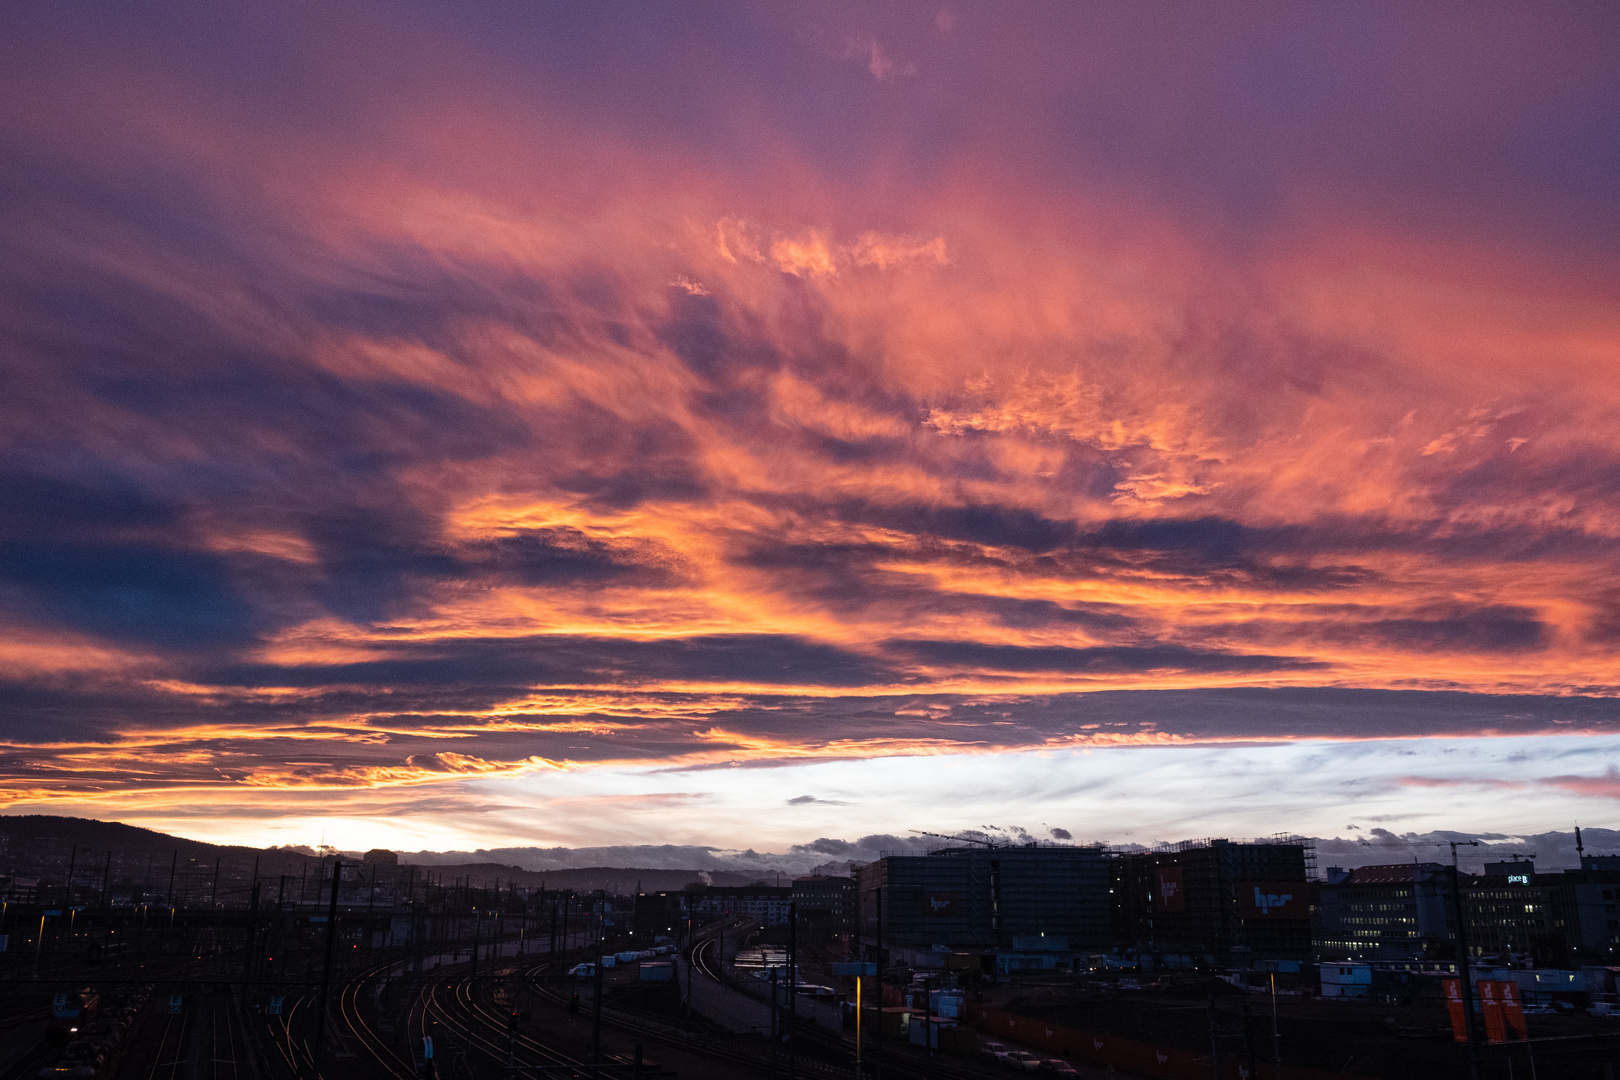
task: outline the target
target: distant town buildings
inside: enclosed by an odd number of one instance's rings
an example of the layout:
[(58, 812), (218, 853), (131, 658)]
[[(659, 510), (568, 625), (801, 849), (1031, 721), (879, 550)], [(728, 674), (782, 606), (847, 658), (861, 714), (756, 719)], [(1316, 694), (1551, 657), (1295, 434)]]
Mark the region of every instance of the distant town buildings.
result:
[(951, 848), (924, 854), (892, 854), (854, 870), (859, 916), (853, 933), (867, 955), (875, 955), (881, 913), (884, 957), (916, 967), (941, 967), (952, 953), (993, 955), (1000, 970), (1064, 968), (1107, 954), (1108, 962), (1146, 969), (1270, 966), (1314, 960), (1403, 963), (1411, 969), (1452, 964), (1457, 954), (1454, 888), (1460, 890), (1469, 954), (1480, 962), (1575, 967), (1615, 963), (1620, 957), (1620, 857), (1582, 857), (1580, 868), (1542, 874), (1529, 860), (1487, 864), (1484, 873), (1456, 875), (1447, 864), (1419, 862), (1329, 870), (1318, 879), (1310, 840), (1283, 837), (1249, 841), (1218, 839), (1189, 841), (1144, 852), (1051, 844)]
[[(850, 951), (919, 969), (980, 966), (985, 970), (1059, 970), (1100, 963), (1144, 970), (1270, 967), (1317, 960), (1351, 969), (1357, 964), (1396, 965), (1414, 972), (1456, 961), (1459, 899), (1470, 957), (1483, 964), (1579, 970), (1620, 965), (1620, 857), (1581, 855), (1579, 867), (1542, 871), (1530, 858), (1488, 863), (1481, 873), (1457, 873), (1445, 862), (1415, 861), (1316, 872), (1312, 842), (1298, 838), (1193, 840), (1142, 851), (1044, 842), (1017, 846), (961, 845), (928, 852), (890, 853), (845, 875), (808, 875), (772, 884), (717, 886), (695, 881), (680, 889), (619, 896), (520, 886), (509, 867), (443, 870), (399, 863), (396, 853), (376, 848), (358, 859), (287, 850), (220, 849), (177, 839), (169, 850), (81, 844), (58, 836), (0, 836), (0, 899), (13, 906), (60, 910), (83, 906), (318, 912), (330, 899), (333, 861), (342, 861), (339, 886), (345, 903), (360, 904), (386, 923), (386, 912), (433, 907), (495, 909), (528, 919), (526, 934), (582, 929), (586, 908), (649, 937), (679, 937), (688, 925), (727, 916), (743, 916), (784, 940), (794, 912), (801, 942), (847, 938)], [(1359, 994), (1361, 971), (1346, 971), (1343, 992)]]
[[(1620, 917), (1615, 896), (1620, 886), (1620, 858), (1583, 856), (1580, 868), (1538, 873), (1532, 861), (1487, 863), (1481, 875), (1459, 875), (1466, 936), (1472, 955), (1498, 958), (1521, 957), (1552, 966), (1611, 963), (1620, 951)], [(1315, 946), (1323, 957), (1335, 959), (1391, 960), (1451, 957), (1455, 951), (1455, 920), (1450, 868), (1433, 862), (1364, 867), (1349, 871), (1330, 868), (1320, 888)]]

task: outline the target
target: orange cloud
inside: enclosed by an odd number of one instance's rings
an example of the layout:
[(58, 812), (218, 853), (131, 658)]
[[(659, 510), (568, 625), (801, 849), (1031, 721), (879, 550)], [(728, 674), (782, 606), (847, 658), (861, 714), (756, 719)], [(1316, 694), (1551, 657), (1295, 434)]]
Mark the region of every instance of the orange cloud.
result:
[[(1362, 190), (1365, 169), (1323, 179), (1276, 165), (1274, 207), (1239, 229), (1170, 182), (1126, 182), (1060, 156), (1080, 108), (1053, 120), (1047, 100), (1092, 99), (1051, 56), (1013, 79), (980, 57), (991, 101), (963, 100), (935, 76), (965, 37), (946, 19), (917, 39), (866, 30), (853, 17), (793, 37), (801, 71), (854, 127), (820, 128), (741, 72), (721, 90), (694, 84), (702, 118), (643, 128), (663, 89), (619, 115), (609, 94), (574, 95), (510, 59), (457, 63), (428, 29), (387, 31), (418, 83), (337, 58), (324, 36), (290, 43), (325, 106), (260, 124), (255, 85), (192, 85), (102, 33), (67, 51), (47, 25), (13, 77), (39, 90), (2, 119), (31, 162), (11, 203), (5, 470), (0, 672), (19, 707), (3, 772), (21, 799), (139, 781), (266, 790), (431, 784), (583, 761), (702, 763), (945, 753), (952, 748), (1168, 744), (1322, 736), (1299, 704), (1287, 729), (1000, 732), (956, 727), (952, 706), (1000, 697), (1025, 716), (1050, 696), (1083, 713), (1088, 693), (1292, 688), (1544, 697), (1596, 703), (1556, 722), (1599, 731), (1620, 688), (1620, 529), (1612, 258), (1529, 238), (1485, 211), (1419, 224)], [(1082, 68), (1150, 112), (1132, 138), (1202, 111), (1104, 49)], [(853, 718), (869, 703), (912, 694), (952, 698), (884, 716), (898, 733)], [(158, 33), (140, 48), (191, 55), (189, 40)], [(790, 709), (838, 723), (780, 726)], [(655, 55), (621, 70), (666, 72)]]

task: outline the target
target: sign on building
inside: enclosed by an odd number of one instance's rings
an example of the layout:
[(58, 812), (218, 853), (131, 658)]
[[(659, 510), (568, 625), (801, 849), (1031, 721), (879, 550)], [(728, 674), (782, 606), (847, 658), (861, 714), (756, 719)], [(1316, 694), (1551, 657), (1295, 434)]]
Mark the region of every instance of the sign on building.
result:
[(1304, 920), (1310, 918), (1305, 882), (1245, 882), (1238, 885), (1238, 898), (1241, 917), (1246, 919), (1289, 920)]
[(944, 918), (955, 917), (959, 911), (960, 898), (958, 894), (938, 892), (925, 892), (922, 900), (923, 916), (933, 918)]
[(1185, 911), (1185, 896), (1182, 870), (1178, 867), (1166, 867), (1155, 870), (1154, 881), (1154, 911), (1164, 913), (1177, 913)]

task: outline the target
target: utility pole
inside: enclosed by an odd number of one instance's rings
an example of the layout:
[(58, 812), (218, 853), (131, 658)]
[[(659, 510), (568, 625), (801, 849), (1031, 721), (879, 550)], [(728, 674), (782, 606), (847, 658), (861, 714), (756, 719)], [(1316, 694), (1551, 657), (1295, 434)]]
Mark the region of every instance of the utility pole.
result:
[(1467, 841), (1450, 841), (1452, 856), (1451, 874), (1452, 894), (1456, 927), (1457, 961), (1467, 1044), (1470, 1080), (1479, 1080), (1479, 1060), (1476, 1024), (1473, 1012), (1473, 994), (1466, 936), (1466, 917), (1461, 892), (1457, 853), (1458, 846), (1479, 846), (1479, 840)]
[(72, 889), (75, 870), (77, 845), (75, 844), (71, 848), (70, 859), (65, 889), (64, 907), (72, 907)]
[(878, 1080), (883, 1080), (883, 886), (879, 885), (877, 893), (877, 1059), (877, 1067), (874, 1073)]
[(1278, 1024), (1276, 987), (1275, 972), (1271, 972), (1270, 977), (1270, 990), (1272, 1013), (1272, 1031), (1274, 1074), (1280, 1066), (1280, 1034)]
[(260, 883), (256, 880), (252, 884), (251, 893), (247, 946), (244, 957), (243, 971), (245, 979), (251, 977), (255, 960), (255, 947), (257, 932), (257, 921), (260, 899)]
[(797, 929), (796, 902), (789, 902), (789, 942), (787, 998), (789, 1017), (789, 1076), (791, 1080), (796, 1077), (796, 1040), (797, 1026), (796, 1003), (797, 971)]
[(1249, 993), (1245, 982), (1244, 997), (1244, 1051), (1247, 1062), (1249, 1077), (1257, 1076), (1257, 1056), (1254, 1039), (1252, 1009), (1252, 995)]
[(216, 867), (213, 879), (211, 895), (211, 910), (217, 909), (217, 898), (221, 864), (221, 857), (216, 856)]
[(604, 981), (603, 949), (605, 948), (605, 890), (598, 890), (598, 917), (599, 925), (596, 964), (595, 965), (595, 999), (593, 1007), (592, 1038), (592, 1050), (591, 1059), (593, 1076), (600, 1076), (602, 1004)]
[(325, 1034), (330, 981), (335, 942), (335, 926), (337, 915), (339, 884), (341, 877), (341, 860), (334, 860), (332, 890), (328, 908), (325, 956), (317, 1015), (317, 1029), (314, 1053), (315, 1080), (321, 1080), (321, 1068), (325, 1051)]
[[(862, 992), (863, 976), (857, 974), (855, 978), (856, 998), (855, 1037), (855, 1080), (863, 1080), (862, 1049), (863, 1045), (862, 1030), (862, 1024), (864, 1007), (862, 999)], [(856, 961), (861, 964), (865, 961)]]
[(168, 892), (166, 899), (170, 906), (171, 917), (168, 925), (162, 933), (162, 947), (167, 949), (169, 942), (169, 935), (174, 923), (176, 907), (176, 903), (174, 894), (175, 880), (177, 869), (178, 852), (176, 849), (173, 854)]

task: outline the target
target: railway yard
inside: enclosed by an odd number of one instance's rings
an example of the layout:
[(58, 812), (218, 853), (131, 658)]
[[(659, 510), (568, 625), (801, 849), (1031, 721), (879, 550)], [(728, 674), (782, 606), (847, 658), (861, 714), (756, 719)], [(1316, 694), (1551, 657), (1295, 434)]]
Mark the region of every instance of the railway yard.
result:
[[(93, 1080), (479, 1080), (486, 1077), (855, 1077), (853, 1036), (782, 1018), (776, 1036), (730, 1032), (686, 1007), (694, 979), (765, 1000), (757, 983), (721, 964), (715, 940), (748, 932), (748, 920), (733, 917), (690, 928), (684, 939), (665, 947), (680, 976), (661, 982), (643, 981), (633, 961), (588, 977), (568, 973), (581, 963), (629, 946), (592, 923), (589, 897), (577, 901), (569, 922), (559, 926), (554, 911), (503, 910), (498, 897), (469, 895), (464, 905), (387, 912), (335, 904), (249, 911), (81, 906), (69, 909), (10, 906), (4, 915), (11, 946), (0, 955), (0, 1080), (65, 1076)], [(947, 1078), (1003, 1075), (996, 1063), (934, 1056), (893, 1041), (879, 1047), (867, 1032), (864, 1075)]]

